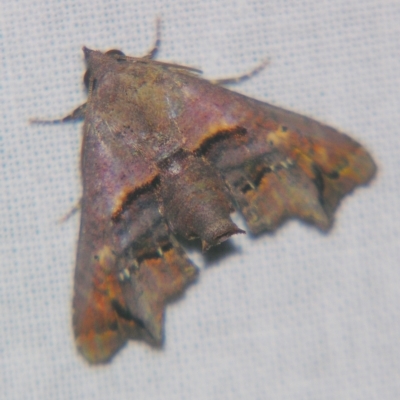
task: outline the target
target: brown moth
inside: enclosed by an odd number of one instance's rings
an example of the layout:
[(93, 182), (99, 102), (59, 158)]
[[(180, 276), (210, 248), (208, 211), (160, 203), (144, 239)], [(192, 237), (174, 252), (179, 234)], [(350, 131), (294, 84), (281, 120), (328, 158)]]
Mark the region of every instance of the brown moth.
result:
[(234, 234), (244, 232), (231, 221), (230, 214), (236, 209), (244, 216), (249, 230), (254, 234), (273, 230), (287, 218), (298, 217), (326, 231), (330, 226), (334, 212), (341, 198), (358, 185), (367, 183), (375, 173), (376, 167), (370, 155), (354, 140), (332, 128), (298, 114), (240, 95), (221, 86), (226, 80), (215, 83), (199, 77), (196, 70), (183, 66), (153, 61), (157, 46), (145, 57), (128, 57), (116, 49), (105, 53), (84, 48), (87, 71), (84, 78), (88, 93), (88, 101), (59, 122), (84, 118), (82, 157), (83, 196), (81, 202), (81, 222), (75, 276), (75, 291), (73, 301), (73, 326), (78, 349), (89, 362), (96, 363), (108, 361), (128, 339), (141, 339), (158, 346), (163, 341), (163, 318), (166, 301), (180, 294), (196, 277), (197, 269), (187, 257), (175, 236), (191, 239), (200, 239), (204, 250), (220, 243)]

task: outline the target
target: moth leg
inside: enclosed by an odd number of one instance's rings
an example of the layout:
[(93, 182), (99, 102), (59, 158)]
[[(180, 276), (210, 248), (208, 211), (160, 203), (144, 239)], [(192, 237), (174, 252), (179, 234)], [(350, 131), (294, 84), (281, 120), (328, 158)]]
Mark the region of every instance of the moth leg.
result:
[(263, 61), (258, 65), (248, 72), (244, 74), (240, 75), (236, 77), (232, 77), (221, 79), (215, 79), (209, 80), (211, 83), (216, 84), (222, 85), (239, 83), (249, 79), (251, 78), (260, 72), (268, 65), (269, 61), (267, 59)]
[(71, 209), (62, 217), (58, 221), (60, 224), (65, 222), (68, 220), (80, 210), (82, 205), (82, 199), (81, 199), (74, 205), (73, 205)]
[(62, 123), (80, 120), (84, 119), (86, 110), (87, 103), (84, 103), (71, 112), (71, 113), (64, 117), (60, 119), (50, 120), (32, 119), (31, 118), (30, 123), (37, 124), (49, 124)]
[(149, 59), (153, 59), (156, 55), (159, 49), (159, 48), (161, 41), (161, 19), (159, 16), (156, 21), (156, 39), (153, 46), (149, 52), (141, 58)]

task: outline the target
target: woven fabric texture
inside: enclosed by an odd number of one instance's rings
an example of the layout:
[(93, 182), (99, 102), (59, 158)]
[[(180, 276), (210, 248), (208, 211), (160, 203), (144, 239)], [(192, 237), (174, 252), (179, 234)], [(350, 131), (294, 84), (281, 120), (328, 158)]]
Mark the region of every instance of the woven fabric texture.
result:
[[(76, 0), (2, 0), (0, 7), (0, 278), (0, 398), (5, 399), (290, 399), (303, 400), (354, 399), (400, 399), (400, 207), (400, 104), (400, 2), (396, 0), (190, 0), (93, 0), (85, 2)], [(231, 89), (307, 115), (341, 129), (363, 144), (377, 161), (379, 172), (371, 184), (348, 195), (339, 207), (332, 230), (327, 234), (297, 221), (289, 221), (274, 234), (253, 238), (243, 235), (231, 239), (231, 245), (205, 256), (194, 250), (189, 256), (202, 268), (198, 283), (190, 287), (182, 298), (167, 307), (164, 348), (157, 351), (142, 343), (130, 342), (107, 366), (91, 367), (76, 352), (71, 325), (74, 262), (79, 225), (78, 214), (63, 222), (59, 222), (79, 200), (81, 191), (79, 165), (82, 123), (36, 127), (27, 122), (32, 117), (53, 118), (63, 116), (85, 100), (82, 77), (85, 68), (81, 46), (104, 50), (118, 48), (131, 55), (145, 54), (154, 41), (156, 16), (162, 17), (160, 60), (200, 67), (208, 78), (234, 76), (249, 70), (267, 57), (271, 61), (265, 71)], [(243, 219), (236, 217), (239, 225), (245, 227)]]

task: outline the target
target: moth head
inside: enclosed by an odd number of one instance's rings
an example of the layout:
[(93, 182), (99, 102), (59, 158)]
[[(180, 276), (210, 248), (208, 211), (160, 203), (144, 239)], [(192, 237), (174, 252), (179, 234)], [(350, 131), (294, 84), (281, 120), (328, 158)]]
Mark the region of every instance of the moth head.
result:
[(83, 78), (86, 89), (89, 90), (90, 84), (95, 81), (95, 77), (98, 72), (107, 62), (107, 60), (111, 59), (120, 61), (121, 60), (125, 60), (125, 54), (121, 51), (117, 49), (113, 49), (106, 52), (102, 53), (98, 51), (92, 50), (84, 46), (83, 51), (87, 68)]

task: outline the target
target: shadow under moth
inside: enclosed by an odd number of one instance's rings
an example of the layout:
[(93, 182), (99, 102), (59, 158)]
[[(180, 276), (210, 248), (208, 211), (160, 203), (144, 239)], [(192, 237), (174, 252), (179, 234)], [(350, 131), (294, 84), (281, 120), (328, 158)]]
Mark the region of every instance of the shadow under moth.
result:
[(298, 217), (326, 231), (330, 226), (334, 212), (341, 198), (355, 187), (368, 182), (377, 170), (373, 160), (363, 147), (349, 137), (312, 119), (241, 95), (220, 86), (230, 80), (209, 81), (200, 77), (197, 70), (183, 66), (154, 61), (157, 45), (145, 57), (128, 57), (117, 49), (104, 53), (83, 48), (87, 69), (84, 80), (88, 93), (88, 100), (68, 116), (55, 122), (84, 119), (81, 167), (83, 186), (81, 205), (81, 221), (76, 263), (73, 305), (73, 327), (78, 349), (90, 363), (107, 362), (128, 339), (141, 339), (159, 347), (163, 340), (163, 318), (166, 301), (177, 296), (196, 278), (197, 268), (188, 258), (176, 238), (200, 239), (204, 251), (243, 231), (231, 221), (230, 214), (237, 209), (243, 216), (252, 234), (273, 230), (287, 218)]

